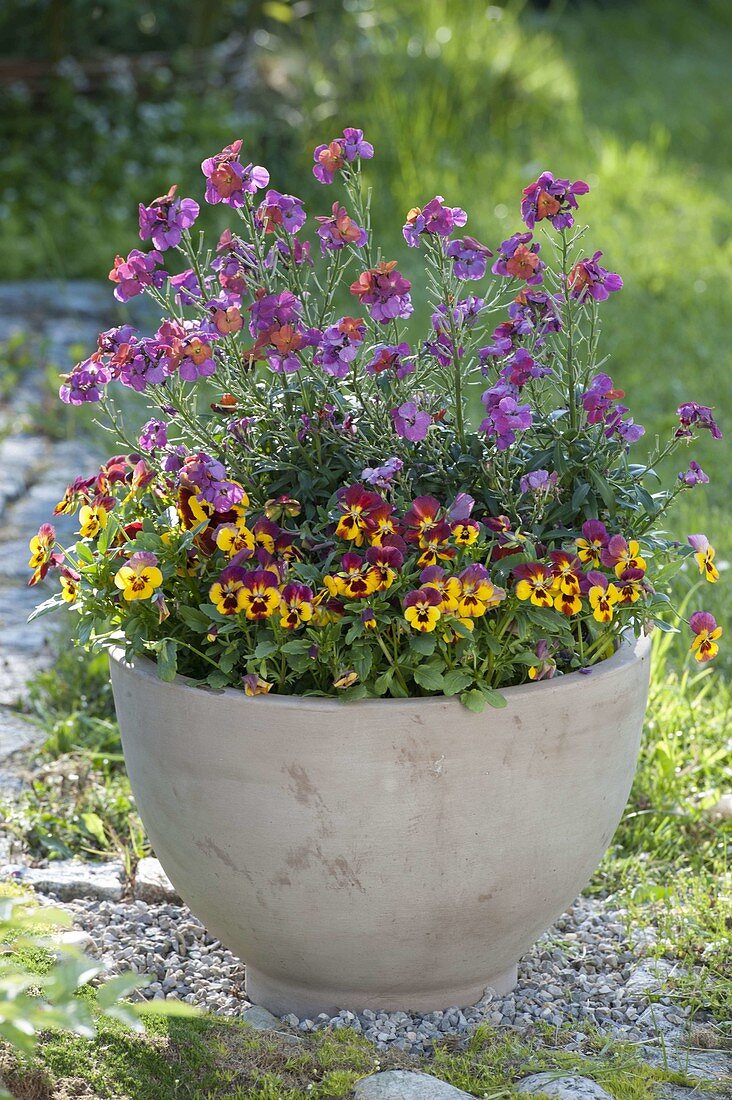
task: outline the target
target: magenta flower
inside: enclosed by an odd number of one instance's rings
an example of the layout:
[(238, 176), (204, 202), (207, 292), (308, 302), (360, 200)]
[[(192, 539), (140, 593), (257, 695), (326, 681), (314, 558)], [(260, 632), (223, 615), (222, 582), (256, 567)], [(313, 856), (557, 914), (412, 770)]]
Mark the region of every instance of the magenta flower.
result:
[(263, 294), (254, 301), (249, 308), (251, 318), (249, 327), (251, 335), (256, 337), (260, 333), (273, 328), (289, 324), (296, 324), (299, 320), (302, 313), (302, 304), (299, 298), (289, 291), (283, 291), (278, 294), (267, 295)]
[(525, 334), (535, 331), (541, 336), (552, 333), (561, 331), (562, 325), (558, 299), (543, 290), (532, 290), (525, 286), (508, 307), (509, 318), (515, 323), (517, 332)]
[(278, 239), (270, 249), (265, 260), (265, 266), (272, 271), (278, 263), (286, 268), (298, 267), (304, 265), (314, 266), (311, 256), (311, 245), (309, 241), (303, 242), (297, 238), (288, 242)]
[(212, 337), (203, 333), (190, 333), (181, 342), (177, 354), (179, 365), (178, 372), (180, 377), (186, 381), (194, 381), (202, 377), (209, 377), (215, 373), (216, 365), (211, 344), (207, 341)]
[(370, 374), (379, 374), (388, 370), (393, 371), (398, 379), (402, 379), (415, 370), (414, 358), (409, 358), (412, 354), (409, 344), (401, 341), (398, 345), (378, 344), (374, 346), (371, 360), (366, 364), (365, 370)]
[(374, 148), (370, 143), (364, 140), (363, 130), (355, 128), (344, 128), (343, 133), (342, 145), (347, 162), (353, 162), (358, 156), (362, 159), (371, 159), (374, 155)]
[(348, 244), (354, 247), (362, 247), (368, 242), (368, 236), (365, 230), (356, 224), (342, 205), (336, 201), (332, 207), (332, 214), (328, 216), (319, 216), (315, 219), (319, 224), (317, 232), (321, 242), (321, 251), (324, 255), (327, 251), (339, 250)]
[(134, 352), (121, 366), (119, 376), (121, 384), (138, 392), (144, 392), (148, 385), (158, 385), (163, 383), (173, 369), (171, 361), (171, 347), (149, 338), (141, 341), (136, 345)]
[(523, 279), (529, 285), (537, 285), (543, 283), (543, 271), (546, 265), (539, 257), (540, 245), (536, 243), (529, 244), (532, 240), (532, 233), (516, 233), (501, 243), (498, 256), (492, 267), (492, 273), (507, 277)]
[(449, 237), (455, 228), (464, 226), (467, 221), (467, 213), (459, 207), (452, 208), (445, 205), (443, 197), (438, 195), (433, 198), (424, 208), (414, 208), (408, 212), (406, 223), (403, 227), (403, 235), (409, 247), (418, 247), (421, 234), (436, 235), (443, 237)]
[(529, 404), (519, 405), (516, 399), (517, 390), (504, 382), (500, 382), (481, 394), (481, 400), (485, 407), (487, 415), (480, 425), (480, 429), (490, 439), (494, 439), (498, 450), (505, 450), (516, 441), (516, 432), (530, 429), (532, 422), (532, 414)]
[(528, 228), (533, 230), (535, 222), (548, 219), (557, 231), (574, 225), (573, 211), (579, 208), (575, 196), (587, 194), (590, 189), (588, 184), (583, 181), (570, 182), (569, 180), (555, 179), (551, 173), (543, 172), (536, 181), (525, 188), (521, 205), (521, 216)]
[(432, 420), (428, 412), (420, 411), (414, 401), (408, 401), (390, 411), (395, 430), (399, 436), (413, 442), (419, 442), (425, 439)]
[(224, 512), (243, 500), (244, 492), (243, 487), (226, 479), (226, 470), (222, 463), (203, 452), (199, 452), (186, 458), (179, 472), (179, 483), (184, 487), (193, 489), (205, 500), (212, 504), (217, 511)]
[(692, 459), (689, 465), (689, 469), (685, 472), (680, 472), (677, 477), (685, 486), (692, 487), (699, 484), (705, 484), (709, 482), (709, 478), (698, 463)]
[(379, 262), (376, 267), (363, 271), (357, 280), (351, 284), (350, 290), (368, 309), (373, 320), (385, 324), (396, 318), (408, 318), (413, 311), (410, 293), (411, 283), (396, 269), (396, 261)]
[(453, 259), (453, 270), (456, 277), (463, 280), (478, 280), (484, 277), (487, 267), (487, 260), (494, 255), (491, 250), (470, 236), (451, 241), (447, 248), (447, 255)]
[(403, 461), (397, 457), (389, 457), (382, 465), (372, 468), (365, 468), (361, 474), (361, 480), (377, 488), (384, 490), (389, 488), (395, 476), (400, 472), (403, 467)]
[(157, 449), (166, 447), (168, 445), (167, 426), (163, 421), (153, 418), (143, 425), (138, 442), (141, 449), (147, 451), (153, 451)]
[(348, 374), (365, 337), (365, 323), (360, 319), (346, 317), (325, 329), (320, 346), (313, 357), (313, 362), (321, 367), (326, 374), (336, 378), (343, 378)]
[(550, 472), (544, 469), (541, 469), (530, 472), (520, 478), (520, 492), (523, 494), (531, 494), (535, 496), (542, 496), (550, 494), (556, 487), (558, 476), (556, 472)]
[(708, 430), (714, 439), (722, 439), (722, 434), (713, 416), (712, 408), (692, 402), (686, 402), (679, 406), (677, 413), (679, 420), (679, 426), (675, 433), (675, 438), (689, 438), (693, 436), (692, 428), (696, 427)]
[(263, 228), (265, 232), (274, 232), (276, 227), (280, 227), (290, 234), (295, 234), (305, 224), (306, 218), (302, 200), (294, 196), (280, 193), (276, 190), (270, 189), (266, 194), (256, 213), (257, 224)]
[(207, 180), (205, 196), (206, 201), (211, 204), (225, 203), (235, 208), (244, 206), (246, 193), (253, 194), (266, 187), (269, 182), (269, 173), (265, 168), (251, 164), (242, 165), (239, 156), (242, 144), (242, 140), (237, 140), (213, 157), (205, 159), (201, 165), (202, 171)]
[(624, 416), (628, 411), (627, 407), (613, 403), (624, 395), (624, 391), (615, 388), (612, 379), (603, 372), (593, 377), (587, 389), (583, 393), (581, 399), (589, 424), (603, 423), (607, 439), (616, 434), (627, 444), (635, 443), (645, 433), (645, 429), (640, 425), (634, 423), (633, 418)]
[(88, 359), (76, 365), (69, 374), (62, 376), (63, 381), (59, 391), (59, 397), (63, 403), (76, 406), (86, 403), (94, 403), (101, 400), (106, 385), (112, 378), (111, 370), (97, 357), (93, 356)]
[(363, 131), (353, 128), (345, 128), (341, 138), (334, 139), (327, 144), (317, 146), (313, 155), (314, 163), (313, 174), (320, 183), (329, 185), (333, 183), (335, 174), (357, 158), (366, 159), (372, 158), (374, 153), (373, 146), (363, 138)]
[(142, 240), (152, 239), (154, 248), (164, 251), (179, 244), (183, 230), (189, 229), (195, 222), (199, 214), (199, 205), (193, 199), (187, 198), (181, 199), (176, 197), (177, 185), (173, 184), (166, 195), (156, 198), (148, 208), (139, 203), (139, 222), (140, 236)]
[(623, 285), (622, 279), (618, 274), (607, 271), (598, 262), (602, 255), (602, 251), (597, 251), (590, 259), (582, 260), (575, 264), (568, 276), (571, 297), (576, 300), (585, 301), (590, 297), (597, 301), (605, 301), (611, 292), (619, 291)]
[(527, 384), (529, 380), (541, 378), (552, 373), (552, 368), (539, 364), (524, 348), (518, 348), (515, 352), (507, 361), (501, 372), (501, 377), (514, 386), (521, 388)]
[(175, 293), (176, 299), (181, 305), (190, 305), (197, 304), (202, 296), (202, 290), (196, 273), (191, 267), (169, 278), (169, 284)]
[(115, 259), (113, 268), (109, 274), (109, 280), (117, 284), (113, 293), (117, 300), (123, 303), (140, 294), (148, 287), (160, 288), (168, 277), (167, 272), (157, 269), (157, 265), (162, 263), (163, 258), (161, 253), (153, 248), (148, 254), (134, 248), (125, 259), (118, 255)]

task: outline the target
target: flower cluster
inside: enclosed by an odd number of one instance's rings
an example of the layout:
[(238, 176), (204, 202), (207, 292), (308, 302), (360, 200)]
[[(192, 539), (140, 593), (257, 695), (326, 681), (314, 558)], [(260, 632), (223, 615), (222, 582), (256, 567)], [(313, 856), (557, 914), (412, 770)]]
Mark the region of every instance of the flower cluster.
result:
[[(492, 248), (467, 233), (468, 213), (438, 195), (405, 216), (403, 259), (386, 259), (373, 242), (362, 168), (375, 152), (360, 129), (348, 128), (313, 153), (313, 175), (323, 185), (342, 184), (342, 196), (311, 216), (301, 198), (270, 186), (269, 172), (246, 157), (240, 139), (202, 162), (206, 204), (227, 206), (234, 221), (212, 249), (192, 230), (201, 213), (196, 199), (179, 197), (176, 185), (139, 210), (140, 238), (150, 246), (116, 258), (110, 276), (119, 302), (145, 293), (161, 312), (152, 335), (125, 324), (102, 333), (93, 352), (61, 379), (60, 398), (69, 405), (97, 404), (119, 438), (119, 451), (98, 471), (71, 484), (56, 511), (78, 516), (77, 540), (65, 549), (48, 522), (30, 542), (31, 585), (58, 579), (58, 589), (42, 609), (64, 604), (80, 612), (80, 639), (95, 646), (123, 640), (129, 652), (153, 656), (163, 677), (180, 672), (215, 686), (238, 684), (250, 697), (271, 691), (361, 697), (457, 694), (467, 706), (502, 705), (501, 688), (589, 669), (612, 652), (624, 632), (677, 629), (667, 587), (674, 570), (685, 569), (702, 585), (717, 583), (720, 565), (706, 536), (692, 533), (684, 545), (662, 534), (663, 516), (679, 496), (709, 481), (696, 459), (686, 460), (668, 488), (656, 486), (656, 467), (703, 432), (722, 437), (710, 406), (683, 402), (667, 437), (641, 462), (629, 453), (644, 435), (597, 352), (600, 313), (623, 280), (601, 264), (602, 251), (581, 251), (584, 230), (575, 225), (588, 185), (543, 173), (522, 191), (523, 228)], [(702, 663), (716, 656), (722, 632), (710, 611), (690, 614), (691, 654)], [(411, 256), (424, 261), (430, 321), (421, 340), (413, 326), (412, 280), (402, 274)], [(117, 389), (132, 389), (148, 409), (128, 428), (115, 405)], [(482, 392), (483, 417), (472, 422), (472, 395)]]

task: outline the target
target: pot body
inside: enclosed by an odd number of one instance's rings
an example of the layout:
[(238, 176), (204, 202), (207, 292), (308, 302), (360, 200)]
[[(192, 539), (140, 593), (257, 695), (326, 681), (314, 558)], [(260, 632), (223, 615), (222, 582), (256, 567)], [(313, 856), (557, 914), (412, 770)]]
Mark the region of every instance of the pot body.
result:
[(213, 693), (182, 679), (164, 684), (149, 661), (126, 664), (120, 650), (111, 654), (112, 681), (129, 775), (139, 810), (156, 853), (178, 891), (206, 927), (246, 963), (248, 997), (278, 1014), (313, 1015), (342, 1008), (425, 1011), (476, 1002), (488, 985), (503, 993), (515, 984), (517, 960), (574, 899), (592, 875), (619, 822), (633, 779), (647, 696), (650, 663), (648, 639), (624, 643), (615, 655), (591, 671), (506, 690), (507, 707), (474, 715), (454, 699), (373, 700), (342, 704), (335, 700), (278, 696), (247, 697), (235, 690)]

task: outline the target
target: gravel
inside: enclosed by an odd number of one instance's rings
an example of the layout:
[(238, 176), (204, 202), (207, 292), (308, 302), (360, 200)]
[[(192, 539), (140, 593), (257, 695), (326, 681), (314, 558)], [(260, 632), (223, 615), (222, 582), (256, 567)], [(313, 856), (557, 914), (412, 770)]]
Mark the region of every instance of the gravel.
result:
[[(520, 962), (518, 988), (502, 998), (489, 991), (475, 1006), (422, 1014), (402, 1012), (353, 1012), (344, 1007), (334, 1018), (324, 1013), (312, 1020), (286, 1015), (282, 1023), (297, 1033), (350, 1026), (373, 1041), (380, 1050), (392, 1048), (415, 1054), (428, 1053), (443, 1037), (465, 1037), (480, 1023), (526, 1030), (541, 1022), (552, 1026), (571, 1025), (574, 1033), (570, 1045), (582, 1048), (588, 1027), (597, 1027), (619, 1038), (640, 1043), (657, 1042), (661, 1031), (666, 1042), (680, 1040), (687, 1027), (685, 1012), (662, 993), (670, 967), (642, 958), (643, 946), (629, 936), (621, 914), (601, 902), (580, 898)], [(70, 904), (76, 923), (93, 937), (100, 955), (114, 973), (129, 969), (152, 978), (143, 995), (154, 998), (176, 997), (217, 1013), (240, 1015), (250, 1006), (244, 991), (244, 969), (239, 960), (208, 934), (187, 908), (178, 905), (80, 899)], [(652, 990), (656, 1001), (649, 1009), (648, 993)]]

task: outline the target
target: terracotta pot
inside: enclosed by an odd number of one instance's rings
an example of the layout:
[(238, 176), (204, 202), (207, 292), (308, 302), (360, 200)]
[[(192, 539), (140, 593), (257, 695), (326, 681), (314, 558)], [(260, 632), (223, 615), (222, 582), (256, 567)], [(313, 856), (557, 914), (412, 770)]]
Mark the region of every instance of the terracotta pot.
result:
[(517, 960), (574, 899), (587, 882), (612, 838), (626, 802), (635, 769), (649, 682), (649, 641), (629, 641), (588, 675), (576, 674), (506, 690), (507, 707), (474, 715), (453, 699), (374, 700), (343, 704), (330, 699), (277, 696), (248, 697), (233, 688), (213, 693), (183, 679), (164, 684), (146, 659), (127, 665), (120, 650), (111, 655), (112, 680), (129, 775), (139, 810), (157, 855), (179, 892), (206, 927), (246, 963), (248, 997), (272, 1011), (309, 1016), (339, 1008), (424, 1011), (474, 1003), (489, 985), (502, 994), (515, 985)]

